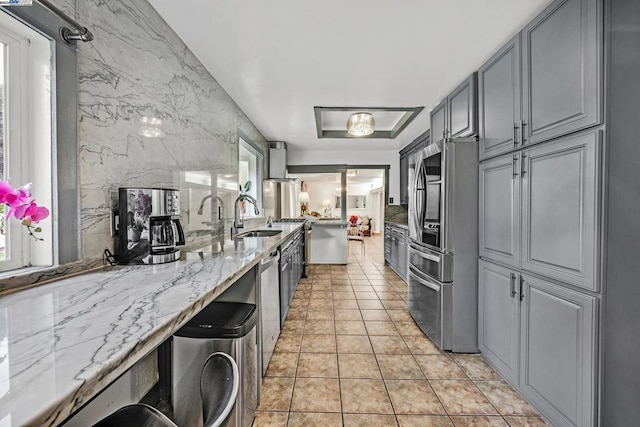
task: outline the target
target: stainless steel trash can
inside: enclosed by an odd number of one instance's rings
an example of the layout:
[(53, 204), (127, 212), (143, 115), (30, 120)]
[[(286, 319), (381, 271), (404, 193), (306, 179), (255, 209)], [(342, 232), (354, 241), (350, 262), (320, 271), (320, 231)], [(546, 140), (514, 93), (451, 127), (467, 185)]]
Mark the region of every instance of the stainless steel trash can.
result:
[(203, 426), (202, 403), (200, 395), (200, 378), (205, 361), (211, 354), (219, 351), (229, 354), (235, 361), (238, 367), (240, 382), (238, 396), (234, 407), (223, 426), (250, 427), (254, 418), (258, 400), (258, 369), (256, 324), (257, 320), (256, 306), (252, 304), (225, 302), (214, 302), (205, 308), (174, 335), (172, 351), (172, 401), (176, 424), (183, 426)]

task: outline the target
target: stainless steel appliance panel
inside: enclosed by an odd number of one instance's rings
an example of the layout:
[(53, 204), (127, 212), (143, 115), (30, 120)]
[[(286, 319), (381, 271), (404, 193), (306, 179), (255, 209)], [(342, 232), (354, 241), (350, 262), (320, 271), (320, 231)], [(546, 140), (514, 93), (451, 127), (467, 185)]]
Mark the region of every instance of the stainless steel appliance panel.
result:
[(451, 318), (452, 308), (452, 284), (438, 282), (421, 273), (414, 267), (410, 265), (409, 270), (408, 298), (407, 302), (409, 311), (419, 327), (441, 350), (451, 350), (452, 324)]
[(265, 375), (269, 362), (274, 350), (280, 331), (280, 299), (278, 263), (280, 258), (279, 253), (276, 251), (267, 258), (261, 261), (260, 268), (260, 320), (262, 340), (262, 375)]
[(282, 180), (278, 181), (264, 181), (263, 186), (263, 193), (264, 215), (271, 216), (277, 220), (283, 218), (294, 218), (298, 217), (299, 204), (297, 203), (297, 199), (299, 191), (299, 185), (297, 180)]
[(416, 165), (410, 193), (410, 209), (411, 215), (409, 219), (410, 237), (420, 243), (441, 251), (445, 251), (444, 233), (446, 225), (446, 170), (447, 154), (445, 145), (442, 141), (428, 146), (416, 155)]
[(441, 282), (450, 283), (453, 279), (453, 254), (449, 253), (442, 253), (428, 248), (412, 241), (409, 247), (409, 263), (414, 266), (417, 270), (430, 276)]

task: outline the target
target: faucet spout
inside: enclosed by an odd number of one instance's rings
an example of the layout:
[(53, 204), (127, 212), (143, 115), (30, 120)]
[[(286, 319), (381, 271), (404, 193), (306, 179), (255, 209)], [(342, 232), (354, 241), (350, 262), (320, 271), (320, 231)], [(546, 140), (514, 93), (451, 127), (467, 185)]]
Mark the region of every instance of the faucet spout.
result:
[[(217, 202), (218, 202), (220, 206), (220, 210), (218, 213), (218, 219), (220, 220), (223, 218), (224, 214), (224, 203), (222, 199), (218, 196), (216, 194), (215, 198)], [(202, 199), (201, 203), (197, 212), (198, 215), (202, 215), (205, 202), (215, 196), (211, 195), (213, 194), (209, 194)]]
[(258, 208), (256, 199), (249, 195), (245, 194), (240, 194), (236, 199), (234, 203), (234, 218), (232, 232), (232, 238), (236, 237), (238, 233), (238, 229), (244, 227), (241, 221), (240, 214), (239, 203), (242, 201), (246, 201), (250, 203), (254, 206), (254, 212), (256, 216), (260, 213)]

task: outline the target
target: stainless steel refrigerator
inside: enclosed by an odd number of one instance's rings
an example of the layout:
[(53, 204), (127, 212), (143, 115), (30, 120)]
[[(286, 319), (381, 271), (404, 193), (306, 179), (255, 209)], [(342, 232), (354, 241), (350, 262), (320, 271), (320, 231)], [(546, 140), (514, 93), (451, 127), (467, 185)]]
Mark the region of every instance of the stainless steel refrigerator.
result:
[(477, 323), (478, 201), (478, 146), (474, 138), (433, 143), (416, 155), (416, 166), (410, 186), (409, 230), (410, 234), (409, 260), (408, 309), (419, 327), (440, 349), (458, 352), (478, 352)]

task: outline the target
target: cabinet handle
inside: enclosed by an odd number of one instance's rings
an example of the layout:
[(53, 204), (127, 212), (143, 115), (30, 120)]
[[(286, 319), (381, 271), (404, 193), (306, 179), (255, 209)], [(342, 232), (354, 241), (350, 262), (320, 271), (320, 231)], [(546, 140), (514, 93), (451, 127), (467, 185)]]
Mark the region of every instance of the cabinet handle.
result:
[(513, 177), (514, 179), (519, 176), (518, 172), (517, 171), (517, 155), (514, 154), (512, 158), (512, 171)]
[(519, 275), (519, 290), (520, 298), (519, 296), (520, 301), (523, 301), (524, 297), (525, 299), (524, 290), (524, 277), (521, 275)]
[(510, 276), (510, 292), (511, 298), (514, 298), (515, 297), (517, 293), (515, 289), (516, 275), (515, 273), (511, 273)]
[(526, 173), (526, 169), (525, 168), (526, 164), (525, 160), (527, 156), (523, 153), (521, 155), (521, 169), (520, 171), (523, 178)]
[(521, 122), (521, 144), (524, 145), (526, 141), (526, 133), (525, 129), (527, 125), (527, 124), (523, 119)]
[(517, 122), (514, 123), (513, 138), (513, 144), (514, 148), (517, 147), (518, 143), (518, 132), (520, 128), (520, 127)]

